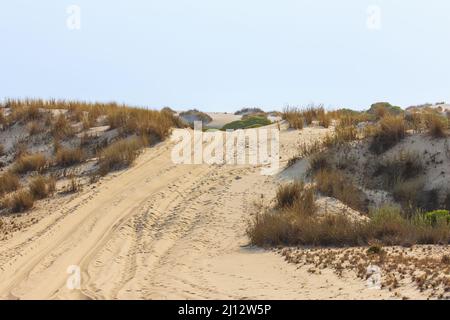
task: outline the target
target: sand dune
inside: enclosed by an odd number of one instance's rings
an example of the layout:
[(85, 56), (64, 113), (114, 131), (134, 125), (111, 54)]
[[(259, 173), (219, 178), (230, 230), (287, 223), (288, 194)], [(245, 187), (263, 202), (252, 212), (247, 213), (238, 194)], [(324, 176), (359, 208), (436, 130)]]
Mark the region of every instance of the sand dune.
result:
[[(331, 271), (313, 275), (304, 268), (289, 264), (277, 253), (249, 247), (245, 231), (248, 220), (253, 212), (253, 202), (271, 199), (281, 176), (262, 176), (258, 167), (242, 166), (174, 165), (170, 158), (171, 142), (167, 141), (146, 151), (132, 168), (109, 177), (62, 205), (48, 205), (39, 212), (46, 217), (16, 235), (0, 243), (0, 297), (4, 299), (116, 299), (291, 299), (342, 298), (351, 299), (388, 298), (392, 296), (388, 291), (367, 289), (365, 283), (352, 275), (337, 276)], [(306, 139), (320, 138), (327, 129), (311, 129), (300, 131), (281, 130), (281, 162), (285, 163), (297, 145)], [(68, 269), (71, 265), (79, 266), (81, 273), (81, 289), (70, 290), (66, 283), (70, 276)]]

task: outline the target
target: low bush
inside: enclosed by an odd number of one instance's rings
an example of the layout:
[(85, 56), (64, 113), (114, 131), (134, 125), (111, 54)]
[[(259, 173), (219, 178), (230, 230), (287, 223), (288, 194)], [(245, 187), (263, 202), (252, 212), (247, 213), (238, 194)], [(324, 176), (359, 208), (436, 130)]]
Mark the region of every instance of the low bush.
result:
[(373, 114), (379, 119), (389, 115), (395, 115), (393, 116), (399, 115), (404, 113), (404, 111), (398, 106), (394, 106), (387, 102), (379, 102), (372, 104), (370, 108), (367, 112), (370, 114)]
[(163, 107), (161, 110), (161, 112), (167, 112), (171, 114), (176, 114), (176, 110), (175, 112), (172, 108), (165, 106), (167, 107)]
[(425, 215), (426, 219), (434, 226), (440, 223), (444, 222), (448, 224), (450, 223), (450, 211), (448, 210), (434, 210), (436, 211), (427, 212)]
[(271, 121), (266, 118), (267, 117), (257, 116), (253, 116), (249, 117), (246, 117), (245, 119), (234, 121), (223, 126), (221, 130), (233, 130), (244, 129), (257, 128), (263, 126), (265, 126), (271, 124)]
[(237, 115), (257, 114), (261, 114), (265, 113), (262, 109), (258, 108), (244, 108), (240, 110), (235, 112), (234, 114)]
[(180, 113), (179, 116), (184, 120), (189, 123), (193, 123), (195, 121), (201, 121), (204, 125), (212, 121), (212, 118), (207, 114), (196, 109), (192, 109), (192, 110), (185, 111)]

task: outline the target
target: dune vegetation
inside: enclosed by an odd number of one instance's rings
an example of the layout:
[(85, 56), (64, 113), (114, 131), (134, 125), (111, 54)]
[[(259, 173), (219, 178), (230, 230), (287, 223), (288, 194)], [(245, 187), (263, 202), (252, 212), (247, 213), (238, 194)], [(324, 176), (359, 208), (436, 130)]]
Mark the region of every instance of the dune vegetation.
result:
[(245, 116), (240, 120), (234, 121), (227, 124), (223, 126), (221, 130), (230, 130), (245, 129), (256, 128), (264, 126), (271, 124), (271, 121), (266, 118), (268, 117), (262, 116), (255, 116), (251, 115), (249, 116)]
[[(132, 164), (140, 150), (165, 139), (170, 135), (172, 128), (186, 126), (169, 108), (159, 111), (113, 103), (94, 103), (78, 101), (31, 99), (7, 99), (0, 105), (0, 133), (5, 139), (1, 145), (2, 169), (0, 176), (0, 197), (2, 197), (0, 210), (19, 212), (32, 208), (35, 200), (40, 200), (60, 191), (81, 189), (77, 186), (95, 180), (97, 176), (102, 176), (113, 170), (121, 169)], [(19, 136), (11, 136), (12, 131), (19, 132)], [(5, 141), (9, 143), (9, 147), (4, 146)]]
[[(299, 245), (328, 246), (349, 246), (368, 245), (375, 242), (385, 245), (450, 244), (450, 226), (448, 218), (450, 193), (448, 186), (449, 179), (450, 150), (448, 142), (449, 122), (447, 117), (434, 111), (406, 112), (387, 103), (376, 103), (367, 111), (359, 112), (342, 109), (325, 113), (322, 107), (285, 108), (283, 116), (290, 128), (300, 130), (310, 126), (324, 126), (334, 124), (333, 131), (320, 142), (300, 147), (298, 154), (287, 163), (291, 166), (305, 157), (310, 164), (305, 181), (279, 186), (274, 206), (262, 208), (249, 224), (248, 235), (252, 243), (260, 246)], [(318, 216), (314, 199), (323, 197), (336, 199), (346, 207), (359, 213), (359, 220), (342, 212)], [(426, 176), (431, 172), (439, 172), (443, 180), (439, 187)], [(388, 199), (380, 202), (373, 195), (383, 193)], [(434, 149), (429, 146), (437, 144)]]

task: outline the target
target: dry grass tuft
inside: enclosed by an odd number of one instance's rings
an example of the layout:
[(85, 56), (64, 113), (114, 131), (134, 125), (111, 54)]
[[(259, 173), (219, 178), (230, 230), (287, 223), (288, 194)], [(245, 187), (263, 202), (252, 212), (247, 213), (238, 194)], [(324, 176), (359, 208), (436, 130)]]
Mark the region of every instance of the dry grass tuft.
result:
[(34, 199), (38, 200), (39, 199), (43, 199), (54, 193), (56, 189), (56, 182), (54, 178), (52, 177), (45, 177), (41, 175), (36, 175), (38, 176), (33, 177), (29, 184), (29, 188), (30, 192)]
[(380, 161), (376, 166), (374, 173), (374, 177), (381, 176), (383, 180), (383, 187), (386, 189), (390, 189), (400, 180), (404, 181), (410, 179), (415, 178), (422, 174), (425, 169), (424, 165), (421, 160), (420, 156), (417, 153), (401, 151), (398, 154), (390, 158)]
[(75, 133), (69, 121), (64, 114), (60, 114), (56, 119), (52, 126), (52, 133), (55, 139), (57, 139), (61, 140), (70, 137), (74, 136)]
[(8, 172), (4, 173), (5, 174), (0, 175), (0, 196), (4, 195), (4, 194), (12, 192), (17, 190), (20, 186), (20, 182), (19, 177), (12, 173)]
[(0, 109), (0, 129), (2, 129), (3, 130), (8, 123), (7, 118), (6, 118), (2, 109)]
[(57, 151), (55, 157), (55, 164), (59, 166), (66, 167), (68, 167), (83, 162), (85, 158), (85, 152), (80, 148), (71, 149), (62, 147), (60, 147)]
[(319, 108), (317, 118), (318, 116), (319, 125), (325, 128), (328, 128), (331, 124), (332, 119), (330, 114), (325, 112), (324, 108)]
[(289, 128), (291, 128), (299, 130), (303, 129), (304, 125), (304, 119), (302, 115), (302, 112), (297, 108), (288, 107), (283, 110), (282, 118), (288, 122), (289, 126)]
[(309, 159), (309, 171), (314, 174), (316, 172), (330, 169), (331, 165), (330, 164), (330, 155), (325, 151), (321, 151), (323, 152), (318, 152), (312, 155)]
[(370, 213), (370, 221), (353, 221), (344, 215), (319, 217), (300, 215), (296, 215), (288, 210), (273, 212), (268, 211), (258, 215), (250, 222), (247, 232), (252, 244), (263, 246), (296, 245), (329, 246), (351, 246), (370, 245), (374, 243), (385, 245), (439, 244), (450, 244), (450, 228), (448, 224), (441, 223), (434, 226), (428, 223), (421, 217), (405, 218), (399, 209), (394, 207), (383, 207)]
[(324, 170), (320, 170), (315, 174), (314, 179), (318, 191), (327, 196), (336, 198), (351, 208), (365, 213), (367, 210), (366, 198), (363, 192), (352, 182), (351, 178), (345, 175), (338, 170), (331, 170), (328, 169)]
[(80, 180), (74, 175), (72, 175), (68, 178), (70, 179), (68, 184), (65, 188), (65, 192), (68, 193), (75, 193), (79, 192), (82, 188), (82, 186)]
[(32, 208), (34, 204), (34, 199), (32, 195), (29, 190), (23, 189), (8, 196), (2, 200), (2, 207), (6, 208), (14, 213), (18, 213), (26, 211)]
[(144, 146), (148, 144), (146, 141), (139, 137), (135, 137), (135, 138), (119, 140), (102, 150), (99, 155), (99, 175), (105, 175), (109, 172), (115, 170), (131, 165), (138, 155), (140, 151)]
[(406, 135), (406, 124), (404, 118), (400, 116), (393, 116), (387, 115), (381, 119), (378, 125), (377, 131), (375, 132), (370, 146), (370, 150), (377, 154), (385, 153), (384, 152), (391, 148), (403, 139)]
[(24, 104), (26, 105), (15, 106), (11, 106), (12, 110), (11, 114), (8, 119), (10, 123), (23, 122), (25, 123), (30, 121), (39, 120), (43, 117), (43, 113), (40, 110), (38, 106), (32, 105), (28, 105)]
[(448, 121), (447, 119), (441, 116), (434, 114), (427, 114), (425, 123), (429, 133), (433, 138), (438, 139), (447, 137)]
[(328, 134), (325, 138), (322, 144), (328, 147), (339, 146), (340, 146), (344, 145), (350, 142), (358, 140), (358, 132), (356, 127), (352, 126), (343, 126), (339, 125), (336, 129), (333, 135)]
[(36, 135), (45, 131), (45, 128), (37, 121), (36, 120), (29, 122), (27, 125), (27, 129), (29, 136)]
[(46, 168), (47, 164), (47, 158), (42, 154), (26, 154), (19, 157), (13, 165), (12, 172), (20, 174), (24, 174), (33, 171), (42, 172)]
[[(91, 103), (80, 101), (76, 101), (32, 99), (7, 99), (4, 106), (11, 108), (19, 113), (31, 114), (25, 118), (33, 121), (40, 114), (39, 109), (47, 110), (60, 109), (69, 110), (71, 118), (77, 121), (82, 121), (85, 128), (94, 125), (100, 116), (106, 116), (111, 127), (119, 129), (119, 131), (125, 134), (130, 134), (145, 135), (162, 140), (168, 137), (173, 127), (184, 127), (183, 121), (171, 112), (150, 110), (122, 105), (113, 102), (109, 103)], [(73, 130), (70, 125), (70, 121), (65, 116), (61, 114), (53, 125), (52, 131), (55, 137), (62, 138), (73, 136)], [(18, 118), (24, 118), (24, 116), (18, 116)]]
[(314, 190), (310, 188), (306, 188), (303, 182), (297, 181), (292, 183), (281, 185), (278, 189), (276, 195), (276, 209), (283, 209), (290, 208), (299, 213), (311, 215), (315, 209), (314, 202)]

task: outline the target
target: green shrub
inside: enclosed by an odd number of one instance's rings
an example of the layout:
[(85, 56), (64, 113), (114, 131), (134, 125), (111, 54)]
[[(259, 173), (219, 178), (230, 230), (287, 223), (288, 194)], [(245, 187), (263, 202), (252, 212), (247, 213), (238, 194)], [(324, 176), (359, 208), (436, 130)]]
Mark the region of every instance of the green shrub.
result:
[(436, 211), (427, 212), (425, 215), (425, 217), (430, 224), (435, 225), (440, 222), (446, 222), (448, 225), (450, 222), (450, 211), (446, 210), (434, 210)]
[(194, 121), (201, 121), (203, 125), (207, 124), (213, 120), (209, 115), (196, 109), (192, 109), (192, 110), (185, 111), (180, 113), (179, 116), (184, 120), (189, 123), (194, 123)]
[(394, 106), (387, 102), (379, 102), (372, 104), (370, 108), (367, 112), (370, 114), (373, 114), (379, 119), (387, 115), (398, 115), (403, 113), (404, 111), (398, 106)]
[(271, 124), (271, 121), (266, 118), (267, 117), (256, 116), (252, 116), (241, 120), (234, 121), (223, 126), (221, 130), (230, 130), (245, 129), (256, 128), (267, 125)]
[(237, 115), (256, 114), (262, 114), (265, 112), (262, 109), (258, 108), (244, 108), (240, 110), (235, 112), (234, 114)]

